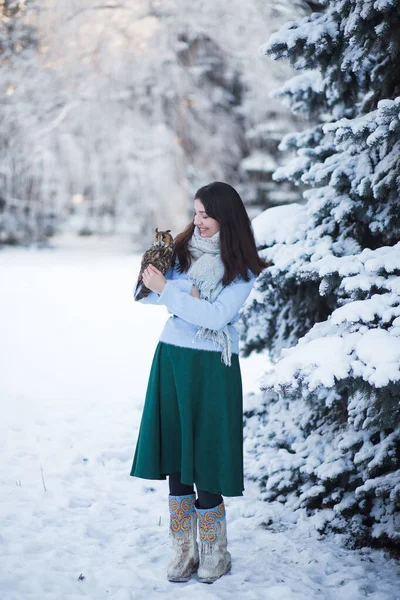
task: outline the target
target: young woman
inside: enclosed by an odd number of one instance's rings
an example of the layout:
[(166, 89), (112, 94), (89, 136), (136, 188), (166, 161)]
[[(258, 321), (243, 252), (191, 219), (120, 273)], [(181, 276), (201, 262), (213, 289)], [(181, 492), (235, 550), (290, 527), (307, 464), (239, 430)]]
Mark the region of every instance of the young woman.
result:
[[(165, 305), (171, 314), (162, 332), (153, 358), (138, 439), (130, 475), (148, 479), (169, 479), (170, 532), (174, 554), (169, 564), (167, 576), (170, 581), (188, 581), (197, 568), (200, 581), (210, 583), (225, 574), (231, 567), (231, 556), (227, 549), (226, 519), (223, 496), (241, 496), (244, 489), (243, 480), (242, 384), (239, 361), (238, 334), (233, 324), (239, 319), (238, 313), (250, 293), (256, 277), (268, 264), (258, 256), (251, 223), (239, 194), (232, 186), (221, 182), (214, 182), (199, 189), (194, 198), (194, 220), (175, 238), (173, 264), (165, 276), (151, 264), (141, 276), (144, 283), (152, 292), (140, 302)], [(200, 555), (197, 544), (197, 521), (199, 526)]]

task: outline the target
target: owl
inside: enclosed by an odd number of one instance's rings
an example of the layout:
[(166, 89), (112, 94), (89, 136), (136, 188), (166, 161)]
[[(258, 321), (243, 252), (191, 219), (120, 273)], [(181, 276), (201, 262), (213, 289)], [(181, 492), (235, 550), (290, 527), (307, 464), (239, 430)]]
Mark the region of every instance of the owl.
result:
[[(142, 280), (142, 275), (144, 271), (148, 266), (151, 263), (165, 275), (165, 274), (171, 266), (174, 247), (173, 242), (173, 238), (170, 232), (172, 230), (160, 231), (156, 227), (154, 240), (152, 245), (144, 254), (142, 258), (140, 270), (137, 282), (135, 287), (134, 298), (137, 301), (148, 296), (151, 290), (145, 286)], [(139, 291), (136, 296), (137, 289), (139, 289)]]

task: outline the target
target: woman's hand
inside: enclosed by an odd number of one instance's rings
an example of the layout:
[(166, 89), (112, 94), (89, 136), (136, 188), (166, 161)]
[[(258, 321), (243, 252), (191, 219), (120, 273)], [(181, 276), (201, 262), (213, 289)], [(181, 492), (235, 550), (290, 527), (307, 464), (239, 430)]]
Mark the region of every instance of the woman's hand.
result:
[(200, 293), (197, 287), (193, 285), (192, 286), (190, 293), (193, 297), (200, 298)]
[(167, 281), (163, 274), (156, 268), (151, 264), (143, 271), (142, 278), (144, 285), (152, 291), (161, 294)]

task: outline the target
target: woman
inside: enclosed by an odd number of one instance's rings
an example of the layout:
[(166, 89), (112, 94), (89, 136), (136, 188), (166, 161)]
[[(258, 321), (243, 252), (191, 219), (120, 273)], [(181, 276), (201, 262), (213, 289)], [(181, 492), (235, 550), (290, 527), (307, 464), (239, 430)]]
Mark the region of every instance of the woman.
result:
[[(232, 186), (221, 182), (214, 182), (199, 189), (194, 198), (194, 220), (175, 238), (173, 264), (165, 276), (151, 264), (141, 276), (144, 283), (152, 292), (140, 302), (165, 305), (172, 315), (167, 321), (154, 354), (131, 475), (148, 479), (169, 479), (170, 533), (175, 554), (169, 564), (167, 576), (170, 581), (188, 581), (197, 568), (200, 581), (210, 583), (225, 574), (231, 567), (231, 556), (227, 549), (226, 520), (223, 496), (241, 496), (244, 489), (243, 474), (242, 384), (238, 353), (238, 335), (233, 323), (239, 319), (238, 312), (250, 293), (256, 277), (268, 265), (258, 256), (251, 224), (240, 196)], [(197, 521), (199, 525), (200, 557), (197, 544)]]

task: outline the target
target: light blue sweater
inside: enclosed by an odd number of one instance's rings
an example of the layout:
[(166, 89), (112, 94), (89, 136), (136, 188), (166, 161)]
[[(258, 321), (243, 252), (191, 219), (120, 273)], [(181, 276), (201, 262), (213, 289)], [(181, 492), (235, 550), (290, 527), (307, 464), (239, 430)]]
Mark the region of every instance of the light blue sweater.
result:
[(222, 290), (213, 303), (190, 295), (192, 284), (187, 277), (187, 273), (181, 273), (177, 270), (178, 261), (169, 269), (165, 275), (167, 281), (161, 294), (152, 291), (147, 297), (138, 301), (147, 304), (165, 305), (171, 315), (167, 321), (158, 341), (189, 348), (221, 351), (223, 346), (208, 339), (199, 339), (195, 338), (199, 326), (204, 326), (215, 330), (222, 329), (227, 323), (231, 335), (232, 343), (232, 353), (239, 354), (238, 333), (233, 324), (239, 319), (239, 312), (250, 293), (256, 278), (249, 269), (249, 275), (251, 279), (247, 282), (240, 276)]

